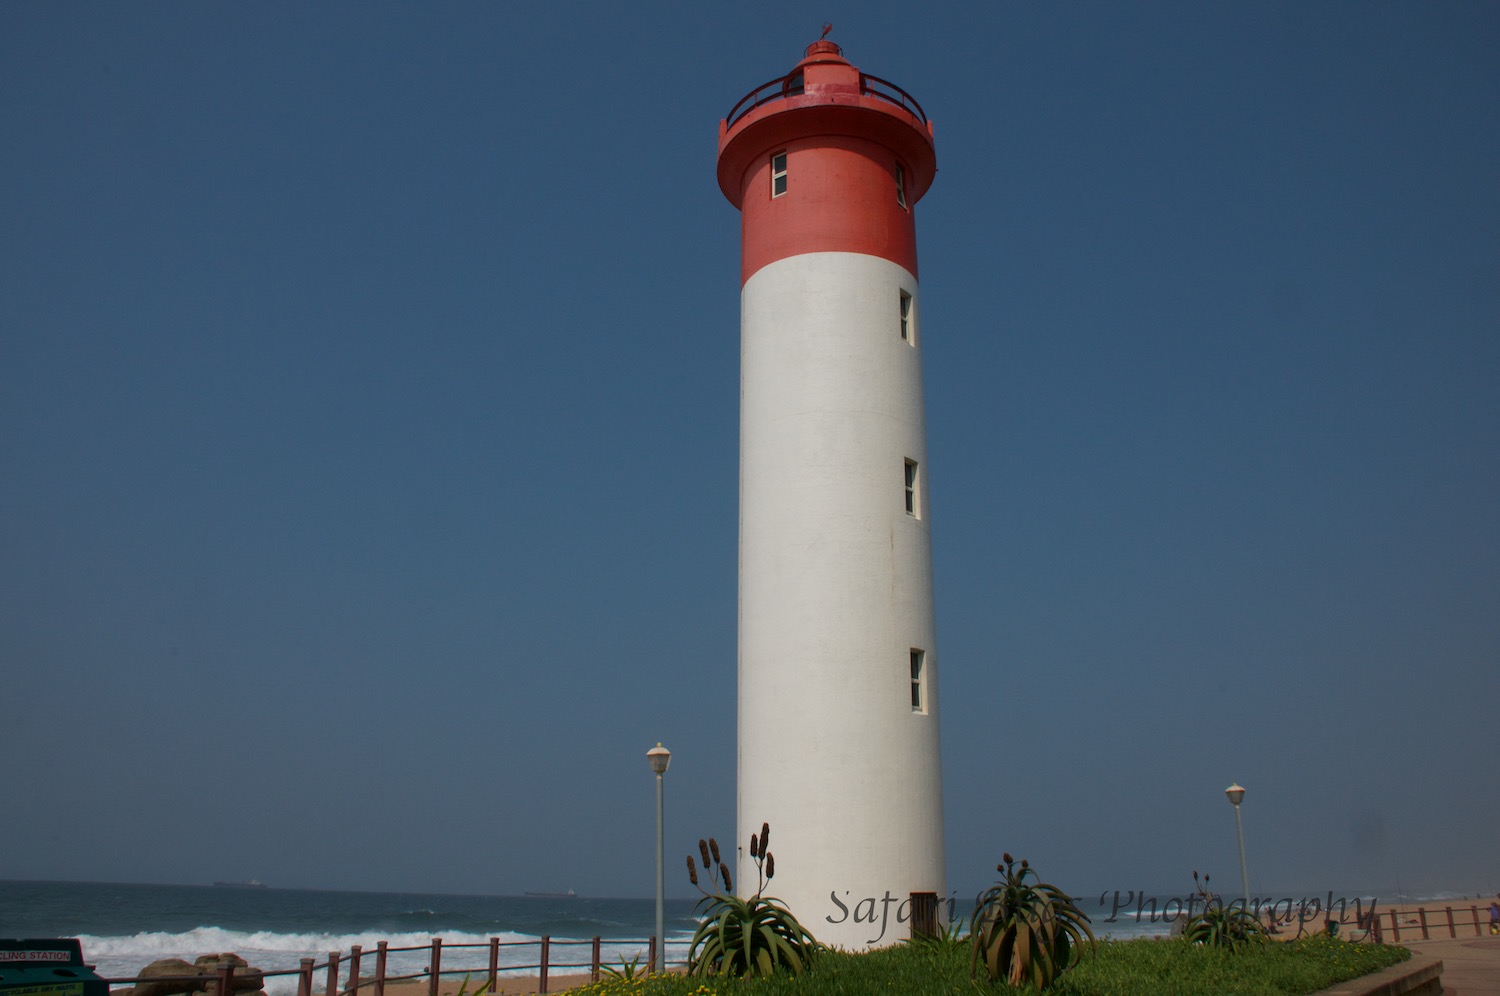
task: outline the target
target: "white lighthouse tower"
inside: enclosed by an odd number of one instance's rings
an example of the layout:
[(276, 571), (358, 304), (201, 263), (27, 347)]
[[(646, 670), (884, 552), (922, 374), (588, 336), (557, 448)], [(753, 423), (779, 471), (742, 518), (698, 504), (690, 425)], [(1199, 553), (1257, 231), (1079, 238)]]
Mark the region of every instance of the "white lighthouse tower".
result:
[(777, 874), (767, 891), (783, 899), (818, 940), (851, 948), (889, 944), (906, 935), (911, 893), (945, 893), (938, 698), (922, 371), (921, 297), (918, 286), (914, 210), (936, 174), (932, 129), (917, 102), (895, 85), (860, 72), (827, 40), (814, 43), (790, 73), (749, 93), (721, 123), (717, 167), (720, 189), (742, 214), (742, 282), (738, 734), (738, 891), (755, 889), (755, 869), (746, 848), (750, 834), (769, 821)]

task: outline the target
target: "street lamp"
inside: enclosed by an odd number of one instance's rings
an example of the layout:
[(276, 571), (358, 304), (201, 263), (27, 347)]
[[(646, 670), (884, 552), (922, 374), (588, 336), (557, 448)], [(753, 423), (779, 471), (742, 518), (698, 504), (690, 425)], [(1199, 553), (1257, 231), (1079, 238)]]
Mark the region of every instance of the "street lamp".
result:
[(1241, 818), (1240, 807), (1246, 790), (1236, 782), (1224, 790), (1226, 796), (1234, 808), (1242, 884), (1244, 907), (1248, 912), (1250, 895), (1246, 866), (1245, 851)]
[[(656, 786), (656, 951), (661, 967), (665, 970), (664, 927), (664, 820), (663, 793), (664, 775), (670, 763), (671, 753), (659, 743), (646, 754), (651, 770), (655, 773)], [(647, 971), (655, 971), (657, 966), (653, 964)]]

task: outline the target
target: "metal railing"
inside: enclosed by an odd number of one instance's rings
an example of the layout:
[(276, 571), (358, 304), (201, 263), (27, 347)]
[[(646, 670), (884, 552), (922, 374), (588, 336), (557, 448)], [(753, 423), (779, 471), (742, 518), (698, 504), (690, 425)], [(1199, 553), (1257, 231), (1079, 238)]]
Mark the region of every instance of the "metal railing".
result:
[[(563, 975), (580, 975), (585, 968), (591, 981), (598, 981), (602, 968), (600, 935), (587, 939), (558, 939), (545, 935), (536, 940), (504, 941), (492, 936), (487, 943), (446, 944), (437, 936), (427, 945), (391, 948), (386, 940), (378, 942), (374, 955), (374, 975), (361, 976), (367, 954), (360, 945), (353, 946), (347, 954), (331, 951), (324, 962), (304, 957), (298, 969), (267, 971), (237, 967), (232, 961), (221, 961), (214, 974), (110, 978), (103, 980), (112, 986), (123, 985), (199, 983), (189, 991), (207, 991), (211, 985), (215, 996), (234, 996), (236, 971), (256, 977), (261, 989), (266, 978), (297, 976), (296, 996), (385, 996), (386, 984), (427, 979), (427, 996), (440, 996), (443, 977), (462, 976), (479, 979), (494, 993), (500, 975), (537, 978), (537, 993), (547, 993), (552, 972), (561, 968)], [(428, 952), (428, 964), (419, 972), (393, 975), (387, 971), (389, 955), (422, 951)], [(462, 949), (487, 949), (488, 959), (484, 965), (444, 968), (443, 953)], [(646, 972), (657, 971), (658, 955), (656, 937), (645, 939), (611, 939), (610, 945), (643, 945), (647, 952)], [(501, 949), (537, 947), (536, 962), (500, 964)], [(558, 960), (555, 949), (588, 946), (588, 960)], [(663, 970), (682, 964), (662, 960)], [(323, 980), (321, 988), (316, 983), (321, 972)]]
[[(1469, 929), (1473, 932), (1472, 936), (1482, 936), (1484, 932), (1481, 926), (1481, 911), (1476, 904), (1466, 908), (1459, 907), (1457, 919), (1453, 907), (1445, 905), (1440, 912), (1436, 909), (1431, 911), (1435, 921), (1429, 922), (1429, 911), (1424, 907), (1418, 907), (1414, 910), (1388, 910), (1372, 913), (1373, 923), (1371, 935), (1378, 942), (1382, 942), (1387, 929), (1392, 943), (1401, 943), (1403, 927), (1409, 940), (1430, 940), (1435, 932), (1441, 937), (1445, 929), (1447, 938), (1457, 938), (1461, 928), (1465, 937), (1470, 936)], [(1411, 935), (1419, 933), (1420, 938)]]
[[(802, 73), (798, 72), (774, 79), (754, 89), (733, 106), (725, 119), (727, 127), (732, 126), (741, 118), (757, 107), (772, 101), (805, 93)], [(861, 72), (859, 77), (860, 93), (891, 102), (911, 113), (925, 125), (927, 121), (926, 115), (916, 100), (900, 87), (886, 80)]]

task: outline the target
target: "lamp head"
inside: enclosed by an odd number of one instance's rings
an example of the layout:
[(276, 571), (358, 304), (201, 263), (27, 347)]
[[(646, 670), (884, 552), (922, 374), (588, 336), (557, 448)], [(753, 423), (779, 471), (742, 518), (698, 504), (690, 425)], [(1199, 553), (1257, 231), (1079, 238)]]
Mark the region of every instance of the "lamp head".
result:
[(659, 743), (647, 752), (648, 762), (652, 771), (659, 776), (664, 774), (667, 770), (671, 759), (671, 752), (665, 748)]
[(1225, 789), (1225, 793), (1231, 804), (1237, 807), (1240, 805), (1245, 793), (1245, 789), (1237, 783), (1235, 783)]

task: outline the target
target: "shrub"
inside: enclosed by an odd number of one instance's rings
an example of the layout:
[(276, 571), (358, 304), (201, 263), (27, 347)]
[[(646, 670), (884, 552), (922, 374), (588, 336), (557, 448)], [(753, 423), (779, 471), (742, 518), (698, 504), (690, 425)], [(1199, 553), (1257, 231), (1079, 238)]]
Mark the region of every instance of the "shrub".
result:
[(904, 938), (900, 941), (914, 950), (935, 955), (940, 955), (967, 947), (970, 943), (969, 938), (960, 923), (944, 922), (938, 925), (937, 932), (930, 934), (916, 934), (909, 938)]
[(1262, 943), (1266, 942), (1266, 934), (1255, 916), (1241, 906), (1231, 903), (1226, 906), (1219, 897), (1212, 894), (1208, 887), (1209, 876), (1205, 873), (1200, 884), (1197, 870), (1193, 874), (1197, 893), (1204, 903), (1204, 910), (1188, 919), (1184, 925), (1183, 936), (1191, 943), (1232, 950), (1252, 941)]
[(971, 975), (976, 974), (981, 960), (991, 981), (1003, 979), (1012, 985), (1028, 985), (1040, 992), (1050, 986), (1077, 958), (1085, 937), (1091, 946), (1095, 941), (1086, 916), (1059, 888), (1042, 882), (1025, 859), (1018, 866), (1007, 852), (997, 868), (1003, 879), (980, 895), (969, 926), (973, 944)]
[(641, 954), (637, 954), (627, 962), (622, 958), (620, 967), (616, 968), (611, 965), (600, 965), (601, 970), (613, 978), (628, 982), (644, 977), (647, 973), (643, 972), (640, 967)]
[(690, 943), (688, 971), (691, 975), (769, 976), (783, 969), (799, 975), (806, 970), (819, 950), (818, 943), (780, 900), (764, 895), (765, 887), (774, 874), (774, 856), (768, 852), (769, 824), (763, 824), (760, 835), (751, 834), (750, 849), (757, 868), (759, 882), (755, 894), (743, 899), (733, 894), (732, 878), (714, 839), (699, 840), (699, 849), (712, 891), (701, 886), (693, 855), (687, 858), (690, 880), (704, 895), (698, 906), (705, 914)]

